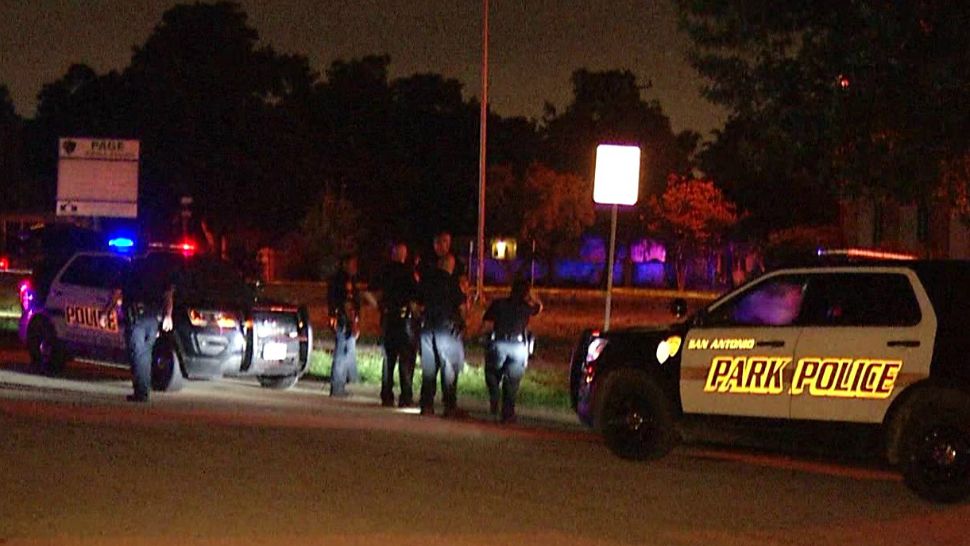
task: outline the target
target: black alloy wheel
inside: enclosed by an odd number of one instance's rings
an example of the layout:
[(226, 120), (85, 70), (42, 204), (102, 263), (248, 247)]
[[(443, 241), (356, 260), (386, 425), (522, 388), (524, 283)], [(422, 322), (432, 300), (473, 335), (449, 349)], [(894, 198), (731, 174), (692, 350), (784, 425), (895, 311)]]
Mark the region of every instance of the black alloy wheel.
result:
[(946, 503), (957, 502), (966, 498), (970, 492), (970, 438), (967, 433), (966, 426), (951, 422), (951, 419), (945, 419), (916, 423), (913, 433), (908, 439), (908, 444), (903, 462), (903, 471), (906, 482), (918, 495), (928, 500)]
[(637, 460), (649, 460), (661, 458), (671, 450), (675, 443), (675, 434), (672, 417), (661, 391), (652, 380), (638, 374), (621, 371), (611, 378), (606, 390), (599, 421), (601, 431), (610, 450), (622, 458)]
[(66, 354), (62, 343), (57, 337), (55, 328), (46, 320), (41, 319), (31, 325), (28, 336), (28, 349), (33, 366), (43, 373), (53, 376), (62, 372), (66, 362)]

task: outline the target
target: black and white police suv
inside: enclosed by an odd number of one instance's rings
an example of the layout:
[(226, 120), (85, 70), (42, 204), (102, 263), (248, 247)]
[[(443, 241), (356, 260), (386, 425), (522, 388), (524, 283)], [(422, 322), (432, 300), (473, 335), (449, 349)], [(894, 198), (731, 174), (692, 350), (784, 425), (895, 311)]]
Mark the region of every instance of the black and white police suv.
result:
[(155, 390), (172, 391), (180, 389), (184, 378), (212, 378), (224, 376), (256, 376), (263, 387), (283, 389), (293, 386), (308, 368), (312, 344), (312, 332), (306, 307), (262, 301), (239, 273), (227, 263), (215, 257), (194, 253), (191, 243), (151, 248), (140, 255), (131, 255), (129, 240), (117, 251), (78, 251), (52, 269), (50, 280), (32, 279), (21, 285), (22, 314), (19, 325), (20, 340), (27, 346), (34, 366), (55, 375), (71, 358), (100, 364), (128, 366), (123, 320), (114, 311), (103, 317), (105, 307), (119, 278), (137, 260), (155, 260), (155, 266), (173, 272), (177, 280), (172, 334), (162, 334), (156, 346), (152, 369), (152, 385)]
[[(670, 451), (691, 416), (768, 424), (852, 423), (881, 427), (888, 460), (900, 468), (906, 482), (920, 497), (948, 503), (966, 498), (970, 490), (970, 261), (882, 261), (876, 262), (785, 269), (771, 272), (729, 293), (682, 321), (666, 327), (585, 332), (571, 360), (572, 402), (582, 422), (601, 431), (609, 448), (623, 458), (656, 459)], [(686, 308), (681, 299), (673, 305), (680, 317)]]

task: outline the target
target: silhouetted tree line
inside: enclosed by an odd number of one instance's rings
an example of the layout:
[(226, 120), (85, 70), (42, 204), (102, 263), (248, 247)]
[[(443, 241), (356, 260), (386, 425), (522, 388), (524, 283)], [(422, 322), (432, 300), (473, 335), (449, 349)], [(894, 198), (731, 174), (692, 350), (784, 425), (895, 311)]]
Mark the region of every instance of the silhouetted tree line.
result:
[[(0, 209), (52, 210), (56, 191), (57, 138), (66, 136), (132, 138), (141, 140), (140, 211), (146, 225), (163, 225), (177, 212), (179, 196), (192, 195), (196, 210), (220, 230), (257, 229), (269, 242), (298, 231), (319, 232), (320, 210), (347, 203), (367, 230), (367, 240), (379, 245), (396, 236), (425, 242), (437, 228), (469, 235), (475, 232), (477, 209), (479, 109), (477, 98), (463, 98), (461, 82), (440, 74), (424, 73), (393, 79), (387, 75), (391, 59), (384, 54), (334, 62), (320, 75), (303, 55), (282, 54), (262, 43), (238, 3), (177, 5), (165, 13), (144, 44), (135, 47), (128, 67), (101, 75), (82, 63), (70, 67), (64, 76), (39, 90), (37, 113), (31, 120), (17, 117), (5, 88), (0, 88), (0, 132), (2, 177), (15, 191), (5, 193)], [(576, 71), (573, 76), (574, 99), (561, 112), (549, 104), (541, 120), (489, 115), (488, 162), (513, 179), (508, 197), (518, 201), (549, 195), (558, 185), (547, 182), (545, 193), (520, 193), (514, 188), (527, 186), (530, 172), (550, 172), (566, 181), (591, 179), (594, 144), (603, 141), (640, 143), (645, 151), (644, 192), (661, 192), (669, 172), (686, 172), (699, 135), (689, 132), (675, 134), (657, 102), (641, 98), (644, 87), (630, 71)], [(522, 233), (522, 214), (500, 214), (488, 231), (496, 233)], [(593, 206), (588, 195), (582, 204), (551, 206), (560, 211)], [(563, 191), (564, 199), (577, 199), (578, 191)], [(548, 230), (532, 234), (552, 237)], [(566, 230), (575, 239), (575, 225)]]

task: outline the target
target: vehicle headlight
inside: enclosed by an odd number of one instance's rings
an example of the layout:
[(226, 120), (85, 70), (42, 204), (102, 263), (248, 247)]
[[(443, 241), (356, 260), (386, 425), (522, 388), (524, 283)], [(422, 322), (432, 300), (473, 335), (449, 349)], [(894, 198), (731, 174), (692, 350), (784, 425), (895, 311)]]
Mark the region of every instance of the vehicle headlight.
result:
[(597, 360), (602, 352), (608, 344), (608, 340), (603, 338), (595, 338), (590, 343), (587, 349), (586, 362), (588, 363)]
[(214, 326), (223, 329), (233, 329), (238, 327), (239, 321), (232, 315), (228, 313), (220, 311), (206, 311), (195, 309), (189, 309), (188, 314), (190, 322), (194, 327), (203, 327)]
[(671, 336), (659, 343), (656, 352), (656, 357), (660, 365), (663, 364), (670, 358), (674, 357), (678, 353), (682, 341), (679, 336)]

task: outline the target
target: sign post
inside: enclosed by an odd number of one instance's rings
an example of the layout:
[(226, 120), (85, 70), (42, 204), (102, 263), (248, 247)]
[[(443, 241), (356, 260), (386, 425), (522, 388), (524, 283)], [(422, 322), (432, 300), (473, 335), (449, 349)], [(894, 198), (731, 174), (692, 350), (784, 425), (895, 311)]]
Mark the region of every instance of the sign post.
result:
[(137, 209), (139, 156), (139, 141), (132, 140), (79, 138), (60, 138), (59, 145), (56, 216), (122, 217), (137, 218)]
[(593, 199), (595, 203), (612, 205), (611, 216), (611, 229), (608, 259), (605, 270), (607, 281), (604, 326), (604, 331), (609, 330), (611, 311), (618, 205), (633, 205), (637, 203), (639, 185), (640, 155), (640, 148), (636, 146), (628, 146), (601, 144), (597, 147)]

